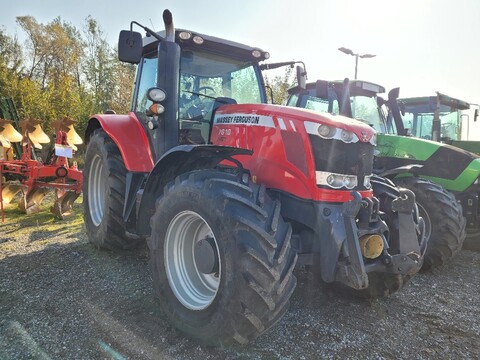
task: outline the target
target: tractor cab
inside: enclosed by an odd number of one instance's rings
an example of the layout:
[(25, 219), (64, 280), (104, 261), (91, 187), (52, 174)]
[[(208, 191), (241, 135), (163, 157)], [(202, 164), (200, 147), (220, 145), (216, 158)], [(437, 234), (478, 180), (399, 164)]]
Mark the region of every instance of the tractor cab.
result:
[(386, 109), (383, 105), (383, 101), (377, 94), (385, 92), (384, 87), (376, 84), (364, 81), (356, 80), (348, 82), (349, 94), (345, 97), (345, 81), (327, 81), (319, 80), (316, 82), (307, 84), (305, 89), (301, 89), (297, 86), (289, 89), (289, 97), (286, 105), (303, 108), (319, 112), (327, 112), (335, 115), (340, 114), (359, 120), (368, 124), (380, 133), (394, 133), (395, 127), (392, 121), (387, 121)]
[[(398, 105), (400, 109), (403, 125), (410, 135), (430, 140), (443, 142), (468, 151), (480, 155), (480, 143), (476, 130), (477, 126), (473, 126), (477, 121), (479, 112), (478, 108), (474, 110), (471, 109), (471, 104), (465, 101), (453, 98), (444, 94), (438, 93), (434, 96), (410, 98), (403, 98), (398, 100)], [(473, 116), (473, 123), (470, 121)]]
[[(157, 158), (176, 145), (208, 144), (210, 135), (214, 110), (224, 104), (263, 103), (267, 102), (259, 62), (269, 58), (269, 53), (262, 50), (234, 42), (181, 29), (176, 29), (170, 34), (168, 30), (155, 33), (145, 27), (148, 36), (142, 39), (139, 33), (125, 31), (121, 33), (119, 43), (119, 56), (121, 60), (137, 64), (136, 85), (132, 101), (132, 110), (153, 138), (163, 137), (164, 141), (152, 142)], [(152, 95), (151, 89), (161, 94), (159, 98)], [(133, 43), (142, 45), (137, 47)]]
[(411, 135), (429, 140), (448, 142), (455, 140), (461, 140), (462, 136), (462, 122), (461, 111), (470, 109), (470, 104), (464, 101), (439, 93), (435, 96), (431, 96), (399, 99), (399, 105), (402, 111), (402, 117), (404, 128), (408, 130)]

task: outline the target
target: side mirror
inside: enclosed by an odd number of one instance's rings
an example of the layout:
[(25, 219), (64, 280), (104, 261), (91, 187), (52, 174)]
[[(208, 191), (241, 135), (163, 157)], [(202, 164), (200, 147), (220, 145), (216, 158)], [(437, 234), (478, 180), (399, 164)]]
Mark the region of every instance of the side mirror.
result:
[(139, 64), (142, 54), (143, 47), (142, 36), (140, 33), (127, 30), (122, 30), (119, 35), (118, 48), (118, 57), (120, 61), (135, 64)]
[(316, 83), (316, 97), (322, 99), (328, 99), (328, 85), (329, 87), (328, 81), (321, 80), (317, 80)]
[(474, 122), (476, 122), (478, 118), (479, 114), (479, 109), (477, 109), (479, 108), (475, 109), (474, 114)]
[(296, 67), (296, 77), (298, 86), (302, 89), (306, 89), (306, 72), (304, 68), (302, 66), (298, 65)]

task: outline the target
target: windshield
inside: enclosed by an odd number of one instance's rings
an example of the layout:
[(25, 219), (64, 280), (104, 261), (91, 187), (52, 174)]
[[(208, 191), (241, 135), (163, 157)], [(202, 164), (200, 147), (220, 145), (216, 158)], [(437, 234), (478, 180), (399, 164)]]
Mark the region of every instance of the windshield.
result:
[[(180, 63), (178, 124), (180, 133), (180, 143), (199, 144), (208, 142), (214, 102), (218, 100), (223, 103), (264, 103), (264, 94), (261, 90), (261, 74), (256, 65), (252, 63), (206, 52), (184, 50), (181, 54)], [(138, 70), (140, 72), (138, 89), (134, 104), (134, 110), (138, 116), (144, 117), (147, 110), (152, 103), (147, 97), (147, 92), (149, 88), (156, 86), (158, 71), (157, 52), (153, 52), (150, 56), (146, 56)]]
[[(384, 133), (391, 133), (395, 131), (391, 125), (387, 130), (386, 122), (386, 118), (384, 109), (378, 107), (376, 97), (366, 96), (351, 96), (350, 99), (352, 111), (352, 117), (368, 124), (374, 128), (377, 132)], [(329, 89), (328, 94), (328, 99), (322, 98), (315, 96), (315, 90), (313, 89), (299, 95), (293, 94), (289, 99), (287, 103), (288, 106), (295, 106), (319, 112), (328, 112), (335, 115), (340, 113), (338, 96), (335, 91)]]
[(244, 62), (210, 53), (183, 51), (181, 59), (180, 76), (179, 119), (180, 143), (206, 143), (209, 135), (214, 102), (219, 98), (229, 98), (228, 102), (245, 103), (262, 103), (262, 95), (258, 73), (253, 64)]
[(365, 122), (374, 128), (377, 132), (382, 133), (387, 133), (387, 131), (384, 118), (381, 113), (381, 109), (380, 111), (377, 104), (376, 98), (372, 97), (362, 96), (352, 96), (350, 102), (351, 100), (352, 114), (353, 118)]

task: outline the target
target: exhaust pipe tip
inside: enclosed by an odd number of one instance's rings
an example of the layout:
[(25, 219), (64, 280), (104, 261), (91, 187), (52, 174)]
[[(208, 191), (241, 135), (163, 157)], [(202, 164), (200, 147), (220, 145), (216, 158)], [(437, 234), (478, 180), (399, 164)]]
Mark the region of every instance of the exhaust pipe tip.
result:
[(172, 13), (167, 9), (165, 9), (163, 13), (163, 18), (165, 25), (171, 25), (173, 21)]
[(362, 236), (359, 240), (360, 248), (363, 256), (368, 259), (374, 259), (378, 257), (382, 254), (384, 248), (384, 244), (383, 237), (377, 234), (368, 234)]
[(163, 19), (165, 27), (165, 37), (167, 41), (174, 42), (175, 40), (175, 29), (173, 23), (173, 17), (171, 12), (167, 9), (165, 9), (163, 13)]

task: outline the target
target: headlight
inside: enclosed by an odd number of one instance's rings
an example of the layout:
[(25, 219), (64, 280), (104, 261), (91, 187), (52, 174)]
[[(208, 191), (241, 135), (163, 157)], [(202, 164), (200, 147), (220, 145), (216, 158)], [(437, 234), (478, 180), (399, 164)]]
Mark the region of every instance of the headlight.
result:
[(183, 31), (184, 32), (180, 32), (178, 36), (179, 36), (180, 39), (185, 40), (189, 40), (192, 36), (193, 35), (189, 32)]
[(329, 139), (333, 137), (335, 135), (336, 131), (337, 130), (333, 127), (329, 127), (328, 125), (323, 124), (318, 127), (318, 133), (321, 137)]
[(341, 138), (345, 143), (349, 143), (352, 142), (355, 136), (353, 132), (345, 130), (342, 130), (341, 133)]
[(348, 175), (332, 173), (329, 172), (317, 171), (316, 176), (317, 185), (323, 185), (328, 186), (334, 189), (338, 189), (342, 188), (351, 189), (355, 188), (358, 184), (357, 177), (354, 175)]
[(198, 45), (202, 45), (204, 43), (204, 39), (200, 36), (197, 35), (193, 37), (193, 42)]
[(165, 91), (159, 88), (150, 88), (147, 93), (147, 95), (148, 99), (155, 103), (158, 103), (164, 101), (166, 97), (166, 95)]
[(347, 130), (334, 127), (334, 126), (306, 121), (304, 123), (307, 133), (313, 135), (319, 136), (325, 139), (334, 139), (339, 140), (346, 143), (355, 143), (359, 141), (359, 139), (356, 134), (352, 132)]
[(260, 58), (262, 54), (260, 50), (256, 49), (252, 51), (252, 56), (256, 58)]

